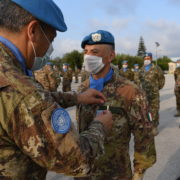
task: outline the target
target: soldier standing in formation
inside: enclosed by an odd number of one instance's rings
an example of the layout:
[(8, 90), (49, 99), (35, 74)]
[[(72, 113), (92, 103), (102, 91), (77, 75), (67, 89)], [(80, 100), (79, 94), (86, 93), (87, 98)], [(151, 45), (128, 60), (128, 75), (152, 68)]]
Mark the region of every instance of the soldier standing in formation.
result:
[(139, 64), (134, 64), (134, 73), (133, 71), (134, 75), (134, 79), (135, 85), (136, 83), (139, 87), (140, 86), (140, 82), (139, 73), (140, 69), (139, 68)]
[(83, 64), (81, 71), (81, 82), (85, 81), (88, 77), (89, 79), (89, 73), (85, 70), (85, 66)]
[(40, 83), (45, 90), (50, 91), (52, 92), (57, 91), (58, 86), (59, 84), (59, 80), (56, 74), (56, 73), (53, 68), (53, 64), (50, 62), (48, 62), (47, 64), (40, 69), (36, 71), (34, 71), (34, 76), (36, 81)]
[(29, 72), (32, 67), (39, 69), (42, 67), (43, 57), (51, 46), (53, 41), (56, 36), (56, 30), (63, 32), (67, 30), (62, 13), (58, 6), (53, 1), (47, 0), (1, 0), (0, 3), (0, 146), (0, 179), (7, 180), (45, 180), (47, 171), (48, 170), (73, 176), (84, 176), (91, 171), (93, 161), (99, 154), (103, 152), (103, 144), (105, 137), (105, 132), (111, 128), (112, 124), (112, 116), (109, 111), (105, 111), (101, 114), (96, 116), (88, 130), (79, 134), (76, 130), (66, 110), (62, 108), (74, 105), (78, 103), (103, 103), (105, 99), (101, 93), (94, 89), (90, 89), (84, 93), (80, 94), (73, 93), (51, 92), (46, 91), (35, 82), (30, 76)]
[(159, 66), (153, 64), (152, 61), (152, 53), (147, 53), (144, 58), (144, 66), (141, 68), (140, 73), (140, 78), (141, 86), (144, 90), (146, 93), (146, 94), (149, 104), (151, 110), (154, 128), (153, 129), (153, 134), (156, 135), (158, 134), (158, 130), (157, 128), (159, 124), (159, 115), (160, 103), (160, 99), (159, 90), (163, 88), (165, 81), (165, 77), (163, 73), (163, 72)]
[(120, 75), (130, 80), (131, 81), (133, 81), (134, 80), (133, 73), (131, 70), (131, 69), (128, 68), (128, 61), (126, 60), (125, 59), (122, 63), (122, 67), (119, 72)]
[(177, 65), (176, 69), (174, 73), (175, 83), (175, 90), (176, 102), (176, 106), (177, 114), (176, 112), (175, 117), (180, 117), (180, 59), (178, 60), (177, 61)]
[(53, 65), (53, 70), (54, 70), (57, 81), (58, 87), (60, 85), (61, 81), (61, 73), (57, 65)]
[(72, 76), (72, 72), (69, 68), (69, 64), (65, 63), (63, 64), (62, 77), (63, 77), (62, 88), (63, 92), (66, 92), (71, 91)]
[[(147, 118), (149, 114), (145, 95), (136, 85), (125, 78), (120, 76), (114, 67), (110, 64), (115, 56), (114, 46), (115, 47), (113, 35), (107, 31), (99, 30), (85, 37), (82, 42), (81, 46), (84, 50), (84, 61), (86, 70), (90, 73), (90, 77), (79, 86), (79, 92), (84, 92), (87, 88), (92, 88), (96, 89), (104, 94), (107, 99), (104, 105), (79, 105), (77, 108), (77, 120), (80, 132), (87, 130), (92, 118), (99, 112), (105, 109), (109, 109), (112, 113), (114, 122), (113, 128), (106, 140), (104, 154), (97, 159), (92, 173), (92, 177), (76, 178), (79, 180), (130, 180), (142, 180), (146, 170), (154, 164), (156, 160), (156, 155), (154, 142), (154, 138), (152, 135), (152, 122)], [(135, 147), (134, 162), (134, 171), (132, 174), (129, 150), (129, 145), (131, 137), (131, 132), (134, 136)]]
[(79, 80), (78, 79), (80, 71), (78, 68), (75, 68), (74, 74), (75, 78), (75, 83), (78, 83)]

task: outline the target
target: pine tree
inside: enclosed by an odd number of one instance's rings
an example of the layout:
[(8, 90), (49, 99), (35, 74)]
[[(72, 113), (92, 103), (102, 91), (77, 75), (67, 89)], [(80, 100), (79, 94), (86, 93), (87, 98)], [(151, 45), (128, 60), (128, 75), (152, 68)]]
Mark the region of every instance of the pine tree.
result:
[(143, 57), (145, 55), (146, 51), (146, 47), (145, 46), (143, 37), (141, 36), (140, 38), (139, 45), (137, 53), (137, 56)]

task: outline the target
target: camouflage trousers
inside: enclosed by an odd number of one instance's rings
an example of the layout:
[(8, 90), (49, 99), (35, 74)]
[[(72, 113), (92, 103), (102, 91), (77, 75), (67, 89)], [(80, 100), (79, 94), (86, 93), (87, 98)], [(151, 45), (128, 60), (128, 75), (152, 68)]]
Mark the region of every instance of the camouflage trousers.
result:
[(78, 83), (78, 76), (75, 76), (75, 83)]
[(153, 126), (156, 127), (159, 125), (159, 111), (160, 105), (159, 98), (160, 97), (149, 100), (149, 104), (151, 115), (152, 113)]
[(63, 92), (66, 92), (71, 91), (71, 82), (63, 82), (63, 87), (62, 88)]
[(180, 87), (175, 87), (175, 91), (176, 101), (176, 109), (180, 111)]

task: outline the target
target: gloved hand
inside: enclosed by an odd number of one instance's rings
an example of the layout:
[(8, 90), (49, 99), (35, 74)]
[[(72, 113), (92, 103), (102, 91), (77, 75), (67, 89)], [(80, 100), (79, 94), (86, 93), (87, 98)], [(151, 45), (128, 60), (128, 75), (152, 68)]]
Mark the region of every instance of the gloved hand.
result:
[(143, 178), (144, 174), (142, 173), (135, 172), (133, 176), (132, 180), (143, 180)]

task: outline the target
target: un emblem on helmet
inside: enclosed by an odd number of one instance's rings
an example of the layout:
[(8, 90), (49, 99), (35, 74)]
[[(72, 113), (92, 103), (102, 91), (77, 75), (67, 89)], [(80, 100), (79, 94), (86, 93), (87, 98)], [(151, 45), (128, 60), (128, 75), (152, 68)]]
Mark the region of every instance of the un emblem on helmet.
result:
[(95, 42), (101, 41), (101, 34), (97, 33), (93, 34), (92, 35), (92, 40)]

